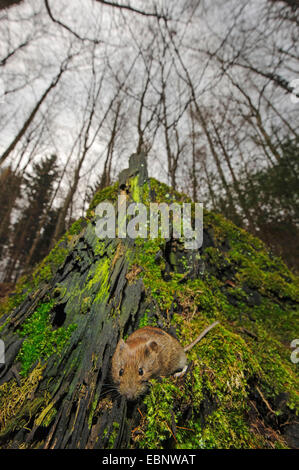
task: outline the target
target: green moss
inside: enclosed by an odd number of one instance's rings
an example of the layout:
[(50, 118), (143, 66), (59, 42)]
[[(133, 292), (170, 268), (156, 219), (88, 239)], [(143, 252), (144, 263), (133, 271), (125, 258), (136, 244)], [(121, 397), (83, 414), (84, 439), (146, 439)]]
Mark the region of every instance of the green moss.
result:
[(146, 311), (143, 317), (140, 319), (139, 324), (139, 328), (142, 328), (149, 325), (148, 311)]
[[(187, 202), (191, 203), (193, 201), (185, 194), (177, 192), (179, 191), (174, 190), (165, 184), (160, 182), (154, 178), (150, 178), (150, 187), (153, 196), (153, 200), (158, 203), (163, 202), (175, 202), (173, 201), (184, 203), (182, 202)], [(149, 195), (149, 188), (147, 183), (144, 188), (145, 192), (145, 196), (144, 194), (145, 199), (150, 200)]]
[(98, 255), (103, 256), (105, 254), (106, 250), (106, 244), (104, 240), (99, 239), (97, 242), (96, 246), (94, 250), (95, 255)]
[(113, 449), (115, 447), (113, 447), (118, 433), (119, 431), (119, 423), (117, 422), (113, 422), (112, 427), (113, 425), (113, 428), (110, 434), (107, 446), (107, 448), (109, 448)]
[(170, 308), (174, 298), (175, 293), (178, 288), (178, 280), (182, 278), (183, 275), (174, 274), (172, 279), (166, 282), (163, 278), (163, 272), (164, 263), (157, 262), (156, 258), (159, 251), (165, 244), (165, 240), (158, 239), (148, 240), (136, 239), (135, 242), (134, 251), (130, 260), (132, 266), (135, 264), (141, 266), (142, 270), (140, 274), (146, 287), (150, 289), (152, 295), (156, 300), (161, 308), (165, 309)]
[(133, 201), (137, 203), (142, 201), (142, 189), (139, 184), (139, 177), (137, 174), (136, 176), (130, 179), (130, 191)]
[[(28, 276), (22, 276), (18, 281), (14, 289), (14, 292), (5, 298), (5, 299), (0, 305), (0, 317), (3, 315), (8, 313), (12, 311), (16, 308), (25, 300), (28, 295), (32, 290), (32, 284)], [(0, 333), (4, 327), (6, 322), (0, 328)]]
[(204, 442), (204, 447), (208, 449), (220, 448), (233, 448), (237, 449), (248, 448), (255, 448), (264, 447), (266, 443), (262, 436), (255, 435), (244, 420), (244, 416), (242, 414), (239, 406), (238, 405), (233, 409), (229, 409), (229, 414), (224, 412), (221, 410), (215, 412), (207, 418), (205, 429), (202, 435), (202, 438)]
[(92, 425), (93, 417), (97, 407), (98, 400), (97, 396), (93, 401), (91, 407), (91, 408), (88, 419), (88, 425), (91, 430)]
[(43, 396), (29, 400), (28, 399), (34, 392), (38, 384), (42, 378), (42, 372), (44, 368), (39, 362), (27, 377), (22, 377), (19, 384), (17, 381), (13, 380), (6, 382), (0, 386), (0, 436), (1, 438), (8, 435), (16, 429), (26, 427), (30, 418), (35, 414), (48, 399), (48, 393), (46, 390)]
[(64, 262), (69, 252), (67, 245), (67, 239), (68, 235), (66, 233), (52, 250), (49, 254), (40, 264), (34, 271), (32, 276), (34, 285), (37, 287), (43, 282), (49, 281), (55, 273), (60, 265)]
[[(202, 278), (181, 282), (182, 276), (171, 272), (166, 281), (163, 273), (165, 266), (163, 257), (159, 257), (159, 250), (165, 251), (165, 240), (136, 240), (134, 250), (130, 258), (131, 265), (143, 267), (140, 274), (148, 291), (157, 302), (161, 311), (167, 314), (176, 297), (183, 310), (182, 315), (175, 315), (171, 321), (181, 333), (181, 343), (188, 344), (210, 323), (216, 318), (222, 324), (214, 330), (197, 346), (188, 353), (189, 359), (193, 361), (192, 377), (188, 377), (184, 385), (172, 378), (164, 379), (161, 383), (154, 381), (149, 395), (145, 398), (147, 422), (143, 437), (136, 445), (142, 447), (156, 448), (163, 447), (171, 438), (176, 448), (191, 448), (198, 447), (213, 448), (230, 447), (241, 448), (268, 447), (267, 438), (249, 421), (249, 412), (251, 387), (257, 386), (263, 397), (271, 402), (283, 391), (288, 395), (287, 404), (290, 410), (299, 410), (296, 365), (291, 363), (289, 344), (292, 339), (299, 336), (298, 307), (298, 280), (279, 258), (272, 256), (262, 242), (217, 214), (204, 212), (204, 225), (214, 240), (215, 246), (204, 249), (202, 259), (207, 268)], [(179, 198), (166, 186), (151, 179), (151, 188), (158, 202), (172, 201)], [(211, 402), (211, 410), (201, 420), (203, 405), (207, 400)], [(192, 409), (190, 418), (186, 424), (180, 410)], [(284, 441), (276, 436), (275, 447), (285, 447)], [(146, 325), (149, 317), (145, 315), (138, 326)], [(176, 432), (173, 427), (173, 419), (176, 424)]]
[(92, 273), (88, 276), (92, 278), (87, 282), (87, 290), (94, 290), (97, 292), (96, 296), (94, 300), (96, 302), (102, 302), (106, 300), (108, 296), (109, 290), (109, 285), (108, 281), (110, 272), (110, 267), (111, 261), (108, 257), (104, 259), (100, 259), (98, 263), (95, 265)]
[(108, 201), (116, 201), (117, 199), (119, 186), (117, 181), (114, 185), (107, 187), (102, 190), (98, 191), (93, 198), (90, 204), (89, 208), (87, 212), (87, 218), (91, 218), (94, 216), (94, 212), (99, 203), (100, 203), (107, 200)]
[(24, 324), (19, 332), (20, 336), (25, 338), (17, 358), (21, 363), (21, 375), (26, 376), (32, 366), (37, 360), (46, 359), (53, 353), (60, 353), (70, 338), (72, 333), (76, 327), (76, 325), (71, 325), (66, 328), (62, 327), (55, 329), (54, 331), (49, 321), (49, 314), (55, 302), (52, 301), (47, 303), (41, 304), (31, 316)]
[[(204, 212), (204, 226), (213, 240), (213, 246), (204, 249), (201, 259), (205, 266), (204, 274), (195, 280), (185, 277), (190, 265), (188, 256), (179, 258), (185, 274), (179, 274), (176, 268), (178, 250), (168, 253), (173, 270), (165, 275), (166, 263), (164, 258), (166, 241), (160, 238), (153, 240), (136, 239), (133, 248), (124, 249), (123, 245), (107, 244), (101, 240), (95, 241), (90, 232), (90, 243), (95, 255), (99, 257), (91, 267), (84, 287), (75, 278), (71, 287), (72, 295), (68, 300), (68, 307), (86, 314), (94, 302), (104, 302), (108, 299), (111, 268), (124, 253), (129, 263), (128, 273), (143, 279), (147, 296), (158, 309), (165, 326), (175, 325), (181, 344), (187, 345), (208, 325), (216, 319), (221, 323), (187, 354), (193, 370), (181, 379), (165, 378), (161, 382), (155, 381), (144, 401), (147, 409), (142, 427), (142, 437), (134, 442), (134, 447), (157, 448), (172, 446), (178, 448), (249, 448), (269, 446), (269, 437), (250, 419), (250, 408), (254, 395), (263, 396), (273, 407), (276, 416), (275, 399), (281, 392), (287, 393), (287, 407), (299, 415), (297, 366), (290, 361), (290, 341), (299, 337), (298, 306), (298, 279), (279, 258), (273, 257), (262, 242), (217, 214)], [(52, 302), (39, 307), (24, 326), (23, 335), (25, 339), (20, 355), (24, 375), (38, 358), (47, 358), (54, 350), (59, 352), (71, 334), (71, 329), (53, 330), (48, 320)], [(42, 281), (50, 279), (69, 252), (68, 239), (80, 234), (81, 222), (74, 226), (56, 246), (34, 274), (34, 285), (39, 286)], [(189, 198), (152, 179), (140, 189), (134, 178), (130, 187), (133, 200), (150, 203), (149, 189), (155, 202), (190, 202)], [(115, 201), (118, 193), (118, 184), (97, 193), (87, 215), (93, 217), (96, 206), (103, 200)], [(20, 284), (18, 294), (10, 300), (17, 306), (27, 295), (30, 285), (27, 281)], [(139, 322), (139, 327), (154, 323), (158, 318), (147, 309)], [(39, 416), (43, 424), (49, 422), (55, 409), (46, 404)], [(116, 423), (109, 435), (108, 447), (114, 445), (118, 429)], [(67, 295), (69, 285), (58, 285), (60, 299)], [(90, 427), (97, 405), (95, 399), (91, 406), (88, 423)], [(277, 447), (284, 447), (285, 443), (276, 436), (271, 443)], [(120, 312), (116, 307), (113, 313), (117, 316)], [(173, 310), (181, 313), (170, 314)]]
[[(225, 448), (230, 447), (237, 448), (261, 446), (263, 440), (262, 436), (256, 435), (251, 430), (246, 417), (248, 396), (247, 381), (255, 375), (260, 373), (260, 367), (243, 339), (219, 325), (202, 343), (191, 350), (190, 358), (193, 362), (192, 372), (184, 383), (180, 379), (164, 378), (161, 383), (154, 381), (150, 393), (145, 400), (147, 407), (147, 424), (143, 440), (139, 443), (139, 447), (162, 448), (167, 440), (172, 439), (177, 448)], [(177, 316), (176, 320), (182, 331), (182, 336), (188, 336), (187, 343), (192, 339), (207, 325), (201, 320), (194, 320), (189, 323)], [(205, 418), (199, 419), (203, 412), (203, 403), (210, 399), (211, 409), (206, 411)], [(183, 410), (190, 409), (188, 422), (184, 419)], [(177, 427), (174, 432), (173, 421)]]
[(151, 391), (144, 400), (147, 406), (147, 425), (144, 440), (139, 443), (139, 447), (151, 449), (157, 448), (155, 449), (163, 448), (163, 442), (171, 436), (171, 432), (172, 412), (174, 403), (178, 402), (179, 398), (182, 396), (182, 392), (172, 383), (171, 379), (167, 379), (163, 378), (159, 383), (155, 380), (152, 381)]
[(83, 229), (86, 225), (86, 223), (87, 223), (85, 218), (81, 217), (81, 218), (74, 222), (68, 231), (68, 234), (72, 236), (77, 235), (79, 235)]
[(261, 382), (264, 394), (270, 399), (277, 397), (282, 392), (288, 394), (288, 406), (292, 409), (296, 409), (299, 415), (299, 398), (298, 387), (299, 383), (295, 364), (290, 361), (290, 352), (289, 348), (285, 346), (274, 338), (261, 324), (258, 324), (257, 331), (259, 340), (254, 345), (254, 353), (259, 363), (261, 370)]

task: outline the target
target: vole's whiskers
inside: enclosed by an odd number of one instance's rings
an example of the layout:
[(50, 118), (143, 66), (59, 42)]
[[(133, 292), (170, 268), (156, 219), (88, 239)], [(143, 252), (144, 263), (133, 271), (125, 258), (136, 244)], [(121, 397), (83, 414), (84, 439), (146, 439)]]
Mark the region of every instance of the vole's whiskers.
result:
[(112, 394), (116, 393), (119, 394), (119, 392), (116, 388), (112, 388), (107, 390), (106, 390), (101, 393), (99, 398), (101, 399), (110, 393)]

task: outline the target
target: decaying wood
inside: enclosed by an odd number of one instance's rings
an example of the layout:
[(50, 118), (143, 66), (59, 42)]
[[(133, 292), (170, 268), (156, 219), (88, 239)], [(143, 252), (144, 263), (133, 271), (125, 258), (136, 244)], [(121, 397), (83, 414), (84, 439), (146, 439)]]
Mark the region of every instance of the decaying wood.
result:
[[(15, 429), (0, 432), (1, 446), (17, 447), (25, 442), (27, 447), (60, 448), (101, 448), (109, 446), (116, 447), (127, 447), (130, 438), (132, 417), (138, 412), (131, 408), (128, 419), (126, 401), (115, 393), (107, 394), (111, 383), (110, 372), (111, 357), (121, 334), (129, 334), (136, 329), (141, 318), (151, 302), (145, 295), (144, 287), (141, 279), (130, 280), (127, 252), (131, 247), (132, 241), (115, 239), (107, 240), (101, 255), (95, 253), (98, 239), (95, 233), (95, 223), (90, 222), (52, 280), (27, 297), (25, 301), (12, 313), (0, 319), (4, 327), (1, 334), (6, 346), (6, 364), (0, 371), (0, 385), (10, 380), (16, 380), (16, 374), (21, 365), (15, 360), (23, 342), (17, 332), (36, 309), (37, 305), (58, 294), (57, 302), (51, 315), (54, 324), (54, 317), (61, 324), (57, 317), (64, 318), (63, 327), (72, 324), (78, 325), (61, 355), (54, 353), (45, 363), (41, 379), (32, 399), (36, 404), (35, 413), (25, 428), (18, 429), (18, 422), (22, 421), (16, 419)], [(38, 418), (47, 416), (47, 407), (57, 413), (46, 427)], [(96, 269), (107, 263), (109, 267), (108, 278), (97, 274)], [(109, 406), (105, 408), (102, 404), (102, 397), (108, 397)], [(88, 299), (89, 306), (86, 312), (82, 313), (84, 303)], [(100, 290), (104, 292), (101, 299), (95, 300)], [(46, 394), (48, 398), (45, 403), (41, 398)]]

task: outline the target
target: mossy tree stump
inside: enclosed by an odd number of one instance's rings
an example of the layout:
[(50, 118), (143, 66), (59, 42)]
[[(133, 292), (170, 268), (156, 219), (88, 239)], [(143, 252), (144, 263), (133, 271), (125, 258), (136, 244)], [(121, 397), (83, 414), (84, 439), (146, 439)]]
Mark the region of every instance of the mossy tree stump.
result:
[[(183, 240), (113, 239), (99, 240), (95, 232), (96, 220), (95, 209), (99, 202), (106, 200), (115, 201), (120, 191), (136, 202), (191, 202), (187, 197), (148, 177), (144, 155), (131, 157), (129, 169), (121, 173), (119, 183), (96, 194), (85, 219), (78, 220), (31, 276), (20, 281), (15, 292), (1, 307), (0, 336), (5, 342), (6, 363), (0, 367), (0, 447), (5, 448), (110, 448), (287, 447), (296, 447), (296, 416), (298, 412), (298, 384), (295, 365), (290, 359), (290, 341), (298, 336), (298, 280), (279, 259), (272, 256), (260, 241), (227, 221), (219, 215), (205, 213), (203, 246), (194, 253), (184, 249)], [(190, 369), (182, 379), (169, 378), (153, 381), (150, 392), (136, 403), (128, 403), (113, 390), (110, 374), (111, 358), (120, 336), (124, 337), (145, 324), (156, 325), (178, 334), (182, 344), (188, 344), (206, 326), (217, 318), (221, 325), (190, 352)]]

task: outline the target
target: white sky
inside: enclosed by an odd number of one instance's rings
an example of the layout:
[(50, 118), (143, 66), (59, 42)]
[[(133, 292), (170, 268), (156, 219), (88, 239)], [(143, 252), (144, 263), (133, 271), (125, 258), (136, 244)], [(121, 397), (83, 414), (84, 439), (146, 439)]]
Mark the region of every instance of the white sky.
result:
[[(58, 71), (61, 61), (66, 57), (69, 50), (77, 54), (58, 86), (52, 92), (36, 117), (30, 131), (47, 115), (47, 123), (35, 158), (54, 152), (58, 154), (60, 163), (65, 162), (79, 133), (92, 77), (91, 58), (93, 44), (89, 41), (80, 41), (64, 29), (52, 22), (47, 14), (42, 0), (27, 0), (24, 4), (0, 13), (0, 60), (29, 36), (30, 44), (15, 54), (0, 71), (0, 154), (4, 151), (21, 127), (32, 108)], [(232, 86), (230, 82), (219, 78), (219, 64), (210, 61), (200, 50), (214, 50), (221, 46), (221, 41), (229, 33), (228, 44), (222, 52), (228, 57), (240, 46), (246, 30), (246, 42), (243, 46), (244, 53), (251, 63), (265, 71), (277, 64), (277, 72), (289, 80), (298, 77), (298, 62), (289, 60), (280, 63), (274, 51), (279, 46), (289, 49), (292, 29), (283, 24), (278, 32), (271, 30), (271, 23), (265, 39), (264, 9), (267, 0), (240, 1), (234, 0), (202, 2), (196, 11), (191, 11), (198, 2), (191, 0), (143, 1), (132, 0), (131, 4), (137, 8), (151, 10), (155, 4), (160, 9), (172, 11), (175, 20), (170, 24), (182, 56), (195, 85), (199, 103), (210, 109), (215, 120), (221, 122), (220, 101), (231, 92)], [(93, 129), (101, 121), (116, 86), (116, 76), (122, 81), (135, 59), (139, 45), (145, 57), (149, 52), (149, 45), (155, 40), (152, 83), (145, 100), (150, 108), (157, 99), (156, 91), (160, 89), (158, 64), (159, 54), (159, 43), (157, 39), (156, 20), (102, 6), (91, 0), (50, 0), (50, 5), (54, 16), (81, 36), (99, 40), (95, 53), (95, 84), (99, 84), (103, 73), (105, 74), (102, 88), (97, 104)], [(140, 56), (131, 72), (126, 90), (121, 94), (123, 125), (123, 130), (118, 138), (113, 167), (115, 175), (127, 164), (128, 156), (136, 150), (137, 137), (136, 124), (138, 112), (138, 103), (144, 83), (145, 66), (150, 61)], [(101, 153), (105, 151), (114, 116), (110, 113), (108, 120), (95, 140), (81, 172), (83, 189), (88, 180), (93, 181), (101, 174), (104, 158)], [(182, 68), (169, 55), (167, 67), (170, 72), (167, 83), (167, 100), (172, 117), (177, 116), (182, 108), (179, 98), (181, 93), (186, 101), (189, 91), (185, 85)], [(166, 171), (167, 165), (163, 133), (159, 131), (149, 157), (149, 174), (167, 182)], [(280, 88), (267, 84), (268, 96), (295, 128), (298, 123), (298, 108)], [(188, 140), (189, 124), (186, 112), (176, 125), (182, 142)], [(234, 73), (255, 100), (257, 95), (250, 84), (242, 82), (243, 70), (235, 68)], [(81, 153), (78, 146), (73, 152), (71, 160), (73, 169)], [(256, 151), (251, 144), (247, 143), (248, 158)], [(15, 162), (19, 156), (21, 147), (17, 147), (12, 157)], [(231, 120), (239, 120), (235, 109), (231, 109)], [(234, 13), (239, 10), (240, 14), (233, 29)], [(274, 116), (269, 115), (269, 126), (276, 122)], [(70, 175), (64, 180), (64, 189), (69, 185)], [(82, 201), (79, 196), (76, 211), (81, 207)], [(265, 80), (256, 78), (257, 87)], [(184, 164), (177, 175), (184, 175)], [(26, 164), (25, 154), (22, 165)]]

